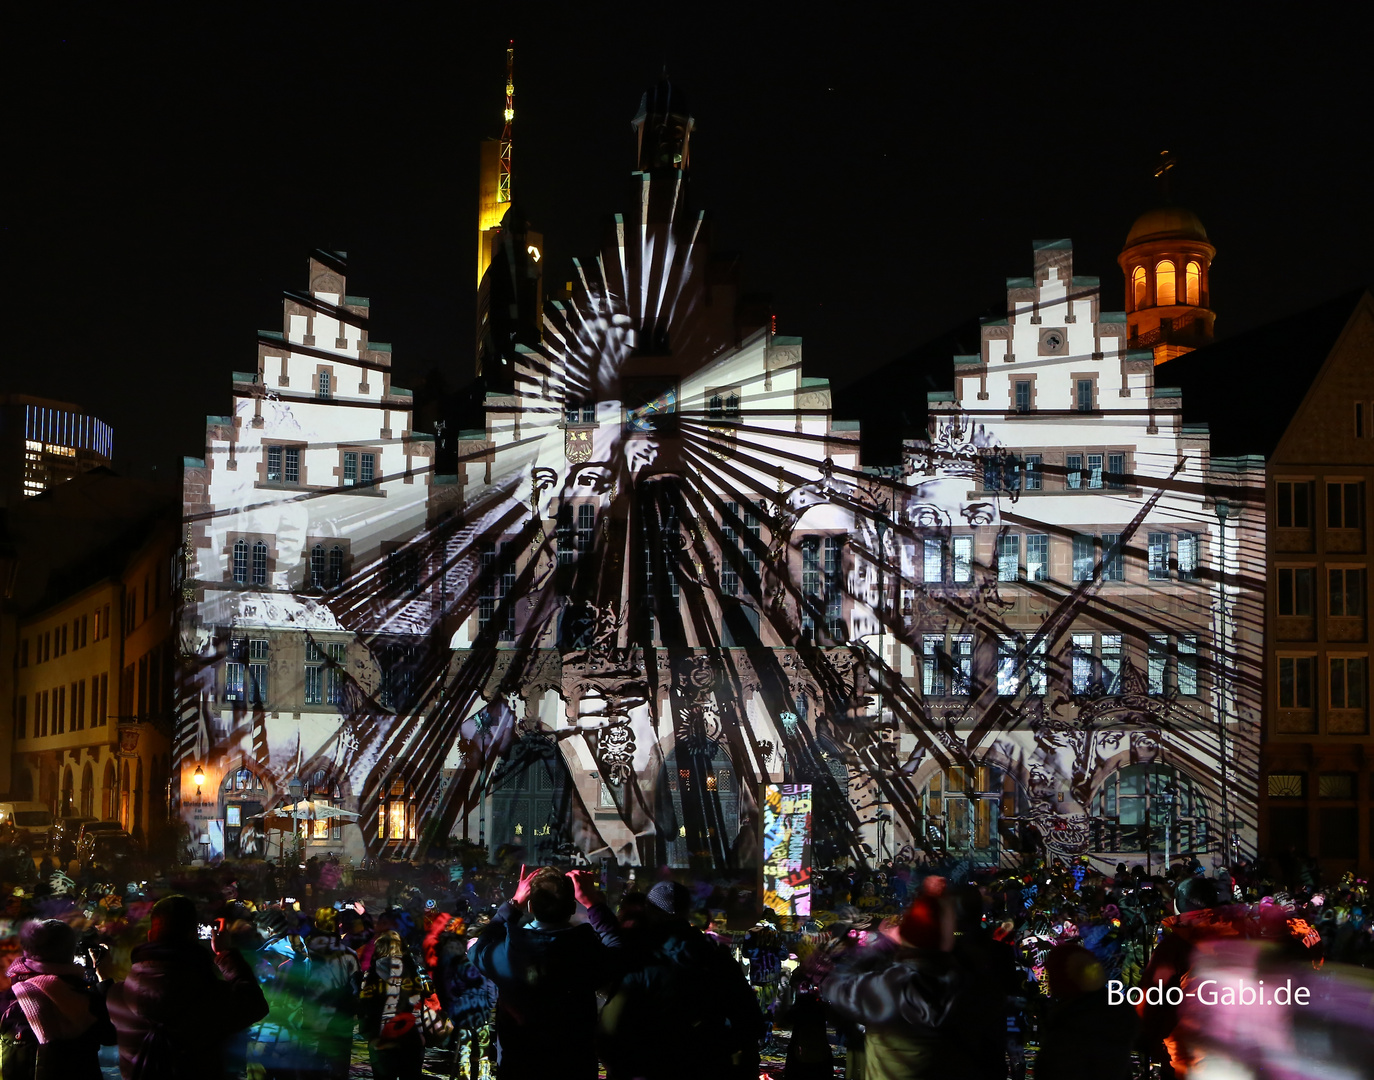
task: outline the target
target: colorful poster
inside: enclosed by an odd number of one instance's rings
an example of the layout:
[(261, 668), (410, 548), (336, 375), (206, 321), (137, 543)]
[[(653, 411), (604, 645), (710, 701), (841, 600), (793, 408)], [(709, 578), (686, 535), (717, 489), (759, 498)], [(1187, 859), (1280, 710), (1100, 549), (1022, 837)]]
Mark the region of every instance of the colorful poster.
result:
[(765, 785), (763, 850), (764, 904), (777, 914), (808, 916), (811, 910), (811, 832), (812, 785), (770, 785)]

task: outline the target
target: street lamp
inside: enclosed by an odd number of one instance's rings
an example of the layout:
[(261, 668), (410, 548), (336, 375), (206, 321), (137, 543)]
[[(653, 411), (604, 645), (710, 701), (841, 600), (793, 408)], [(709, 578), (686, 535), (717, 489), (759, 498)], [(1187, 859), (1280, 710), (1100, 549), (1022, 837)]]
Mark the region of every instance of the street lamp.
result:
[(193, 775), (193, 778), (196, 785), (196, 796), (199, 801), (202, 795), (202, 789), (205, 776), (202, 765), (197, 765)]

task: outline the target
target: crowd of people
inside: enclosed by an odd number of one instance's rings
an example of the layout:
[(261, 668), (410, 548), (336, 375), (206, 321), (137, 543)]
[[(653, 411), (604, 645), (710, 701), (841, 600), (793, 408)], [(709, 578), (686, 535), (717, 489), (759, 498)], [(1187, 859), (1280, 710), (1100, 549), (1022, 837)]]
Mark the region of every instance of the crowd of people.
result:
[[(1101, 1079), (1195, 1075), (1210, 1056), (1258, 1070), (1285, 1055), (1315, 1060), (1303, 1031), (1320, 1029), (1327, 1058), (1358, 1063), (1339, 1076), (1369, 1075), (1374, 928), (1366, 883), (1351, 876), (1322, 887), (1310, 873), (1282, 882), (1244, 864), (1208, 876), (1195, 860), (1177, 860), (1165, 873), (1123, 864), (1106, 875), (1081, 862), (1035, 860), (1013, 872), (903, 862), (817, 871), (810, 915), (747, 914), (753, 894), (735, 882), (677, 881), (670, 874), (506, 865), (450, 858), (355, 868), (333, 857), (285, 867), (261, 860), (174, 872), (115, 885), (41, 863), (23, 883), (6, 883), (0, 923), (0, 1077), (96, 1077), (115, 1050), (124, 1080), (229, 1076), (268, 1080), (340, 1080), (365, 1067), (382, 1080), (418, 1080), (424, 1071), (457, 1078), (598, 1077), (622, 1080), (693, 1077), (882, 1080), (929, 1077)], [(1300, 983), (1312, 997), (1310, 1013), (1213, 1009), (1204, 1016), (1180, 991), (1209, 975), (1218, 986), (1245, 976)]]

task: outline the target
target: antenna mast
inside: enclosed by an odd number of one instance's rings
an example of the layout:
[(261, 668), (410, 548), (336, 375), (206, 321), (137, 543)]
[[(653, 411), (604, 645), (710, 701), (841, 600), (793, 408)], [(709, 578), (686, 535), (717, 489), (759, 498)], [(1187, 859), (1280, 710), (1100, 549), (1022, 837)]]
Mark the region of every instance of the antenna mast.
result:
[(499, 155), (499, 170), (497, 202), (507, 204), (511, 203), (511, 172), (512, 126), (514, 114), (513, 101), (514, 88), (513, 83), (513, 39), (510, 39), (507, 51), (507, 64), (506, 93), (504, 116), (504, 127), (500, 142)]

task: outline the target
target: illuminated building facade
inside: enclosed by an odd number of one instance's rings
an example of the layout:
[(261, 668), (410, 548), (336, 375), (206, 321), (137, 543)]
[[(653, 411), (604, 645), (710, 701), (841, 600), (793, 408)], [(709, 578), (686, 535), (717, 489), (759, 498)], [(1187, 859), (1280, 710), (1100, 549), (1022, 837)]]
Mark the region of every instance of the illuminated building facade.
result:
[(11, 798), (44, 802), (54, 813), (117, 821), (139, 841), (157, 843), (166, 823), (176, 649), (175, 576), (181, 572), (177, 509), (139, 483), (100, 473), (78, 477), (44, 499), (30, 502), (10, 514), (9, 524), (19, 557), (20, 583), (6, 605), (14, 662), (3, 678), (12, 746), (8, 790)]
[(1125, 300), (1130, 348), (1151, 350), (1157, 365), (1212, 342), (1215, 316), (1211, 308), (1211, 264), (1216, 253), (1198, 216), (1180, 207), (1168, 205), (1149, 210), (1134, 222), (1118, 260), (1125, 277)]
[(82, 472), (112, 463), (112, 428), (77, 405), (24, 395), (0, 394), (0, 507), (15, 506), (21, 498), (35, 496)]
[[(366, 302), (344, 296), (342, 257), (317, 254), (306, 294), (288, 294), (283, 332), (260, 335), (257, 370), (235, 376), (233, 414), (209, 419), (207, 457), (187, 462), (188, 576), (183, 636), (189, 659), (178, 746), (184, 816), (222, 828), (229, 853), (263, 850), (247, 809), (280, 802), (290, 781), (361, 816), (314, 846), (404, 854), (446, 837), (549, 859), (733, 870), (757, 866), (765, 784), (811, 785), (817, 861), (882, 857), (918, 847), (989, 863), (1017, 858), (1021, 848), (1130, 860), (1253, 849), (1259, 700), (1250, 681), (1262, 618), (1252, 555), (1264, 545), (1254, 462), (1213, 458), (1205, 427), (1182, 423), (1179, 392), (1156, 385), (1152, 353), (1130, 348), (1127, 315), (1101, 313), (1096, 279), (1075, 278), (1067, 241), (1036, 244), (1032, 277), (1010, 281), (1007, 318), (983, 325), (979, 353), (953, 358), (954, 389), (931, 400), (928, 438), (909, 444), (896, 472), (864, 468), (857, 423), (833, 416), (828, 382), (803, 375), (801, 339), (775, 334), (770, 314), (741, 296), (734, 261), (712, 257), (709, 221), (689, 202), (691, 113), (680, 90), (663, 80), (642, 99), (627, 211), (610, 220), (597, 258), (575, 263), (571, 294), (540, 311), (539, 334), (496, 338), (507, 371), (488, 379), (481, 425), (457, 435), (454, 471), (434, 471), (432, 438), (409, 430), (409, 396), (389, 384), (389, 352), (366, 341)], [(214, 800), (191, 798), (187, 780), (199, 766)]]

